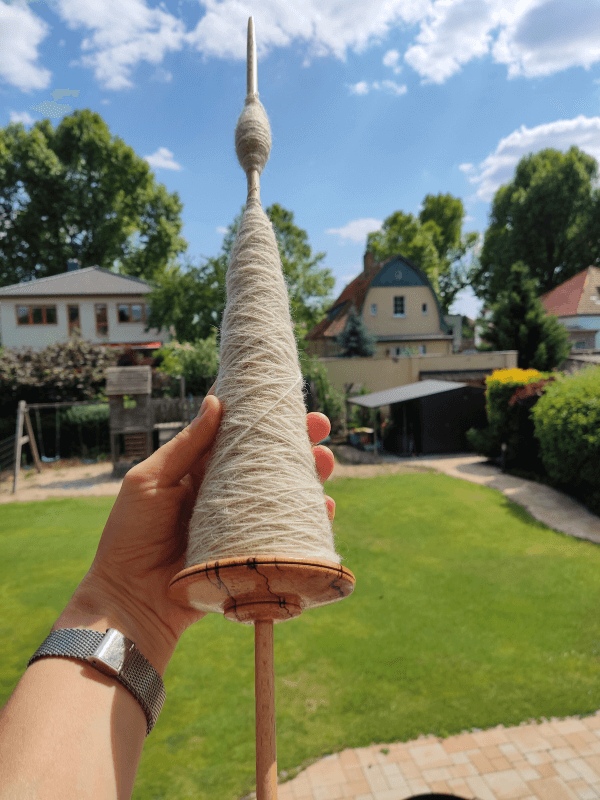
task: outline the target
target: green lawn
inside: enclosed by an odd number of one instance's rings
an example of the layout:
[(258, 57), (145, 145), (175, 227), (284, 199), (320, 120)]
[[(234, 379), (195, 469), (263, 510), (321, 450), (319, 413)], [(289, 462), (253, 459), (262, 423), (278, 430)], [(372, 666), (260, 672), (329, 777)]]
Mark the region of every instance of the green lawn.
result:
[[(600, 547), (548, 529), (498, 492), (435, 473), (331, 481), (326, 490), (337, 502), (335, 526), (338, 553), (357, 578), (351, 597), (275, 627), (275, 650), (278, 768), (292, 776), (296, 768), (342, 748), (415, 739), (419, 734), (452, 735), (465, 729), (517, 724), (524, 720), (594, 713), (600, 706)], [(146, 740), (133, 800), (236, 800), (253, 789), (254, 759), (253, 629), (211, 614), (186, 632), (165, 676), (167, 700), (155, 731)], [(90, 565), (113, 498), (87, 498), (4, 505), (0, 515), (2, 542), (0, 619), (3, 653), (0, 669), (0, 703), (6, 700), (35, 651)]]

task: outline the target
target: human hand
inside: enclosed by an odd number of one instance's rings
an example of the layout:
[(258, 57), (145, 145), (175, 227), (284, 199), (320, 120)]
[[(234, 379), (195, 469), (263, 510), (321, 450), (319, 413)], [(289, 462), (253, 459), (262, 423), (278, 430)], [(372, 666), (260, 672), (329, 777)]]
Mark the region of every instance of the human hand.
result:
[[(124, 628), (135, 632), (131, 635), (141, 651), (160, 672), (159, 665), (166, 666), (179, 639), (186, 629), (204, 616), (205, 612), (184, 608), (169, 598), (169, 585), (174, 575), (184, 568), (188, 526), (223, 413), (223, 406), (210, 388), (203, 415), (145, 460), (128, 471), (104, 529), (93, 563), (68, 605), (72, 612), (95, 610), (105, 618), (121, 620)], [(307, 426), (319, 477), (322, 483), (330, 476), (334, 466), (334, 455), (326, 446), (316, 444), (329, 434), (331, 426), (327, 417), (319, 412), (307, 413)], [(326, 495), (329, 518), (334, 519), (335, 501)], [(55, 627), (69, 627), (65, 612)]]

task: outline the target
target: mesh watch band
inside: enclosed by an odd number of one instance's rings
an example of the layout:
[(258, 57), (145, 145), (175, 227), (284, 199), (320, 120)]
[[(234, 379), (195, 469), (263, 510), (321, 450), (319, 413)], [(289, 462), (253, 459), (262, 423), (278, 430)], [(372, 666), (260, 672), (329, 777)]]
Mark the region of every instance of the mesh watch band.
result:
[(38, 659), (51, 656), (78, 658), (89, 663), (105, 674), (115, 677), (134, 696), (144, 711), (147, 721), (147, 736), (151, 732), (162, 709), (166, 695), (161, 677), (135, 646), (133, 642), (114, 629), (107, 629), (106, 633), (90, 630), (65, 628), (52, 631), (28, 662), (28, 667)]

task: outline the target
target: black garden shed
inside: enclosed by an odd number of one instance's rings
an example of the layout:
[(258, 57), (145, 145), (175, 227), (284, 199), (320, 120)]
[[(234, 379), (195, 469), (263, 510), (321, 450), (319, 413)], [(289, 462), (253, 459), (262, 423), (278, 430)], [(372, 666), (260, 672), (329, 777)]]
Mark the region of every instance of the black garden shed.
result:
[(424, 455), (466, 452), (470, 450), (465, 434), (471, 428), (484, 428), (487, 423), (485, 408), (485, 389), (463, 383), (433, 380), (426, 380), (358, 397), (348, 398), (348, 402), (373, 409), (373, 417), (376, 409), (390, 406), (390, 424), (385, 431), (383, 444), (386, 451), (399, 455), (420, 454)]

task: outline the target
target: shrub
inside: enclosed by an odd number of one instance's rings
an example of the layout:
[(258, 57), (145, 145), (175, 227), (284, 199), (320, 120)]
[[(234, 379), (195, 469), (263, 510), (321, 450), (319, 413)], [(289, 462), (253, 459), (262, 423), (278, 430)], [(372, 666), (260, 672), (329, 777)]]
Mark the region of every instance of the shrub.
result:
[(536, 438), (539, 440), (542, 460), (548, 476), (556, 486), (570, 490), (586, 503), (596, 513), (600, 513), (600, 368), (591, 366), (549, 386), (532, 411)]
[[(336, 434), (343, 431), (345, 423), (345, 400), (344, 395), (332, 386), (325, 368), (316, 357), (308, 357), (304, 352), (300, 356), (302, 372), (305, 384), (304, 395), (307, 412), (319, 411), (327, 416), (330, 420), (332, 433)], [(315, 386), (316, 398), (311, 392), (311, 383)]]
[(66, 342), (56, 343), (38, 352), (30, 348), (19, 350), (4, 350), (0, 356), (0, 409), (4, 415), (15, 414), (19, 399), (30, 403), (51, 402), (88, 401), (97, 399), (105, 388), (105, 369), (116, 365), (121, 350), (95, 345), (75, 334)]
[[(210, 337), (192, 344), (173, 341), (163, 346), (156, 354), (160, 364), (157, 368), (157, 372), (173, 377), (184, 376), (186, 393), (196, 396), (205, 396), (217, 377), (219, 365), (219, 355), (216, 331)], [(178, 396), (179, 392), (179, 385), (163, 386), (163, 393), (167, 395)]]
[(550, 380), (552, 375), (531, 369), (525, 370), (517, 369), (496, 370), (486, 378), (486, 411), (488, 426), (482, 430), (472, 429), (466, 433), (467, 440), (474, 451), (489, 458), (496, 458), (500, 456), (502, 443), (507, 443), (507, 465), (522, 464), (521, 459), (528, 461), (527, 466), (533, 467), (536, 463), (535, 452), (530, 449), (533, 444), (533, 427), (527, 422), (530, 408), (520, 404), (510, 403), (517, 390), (532, 383)]

